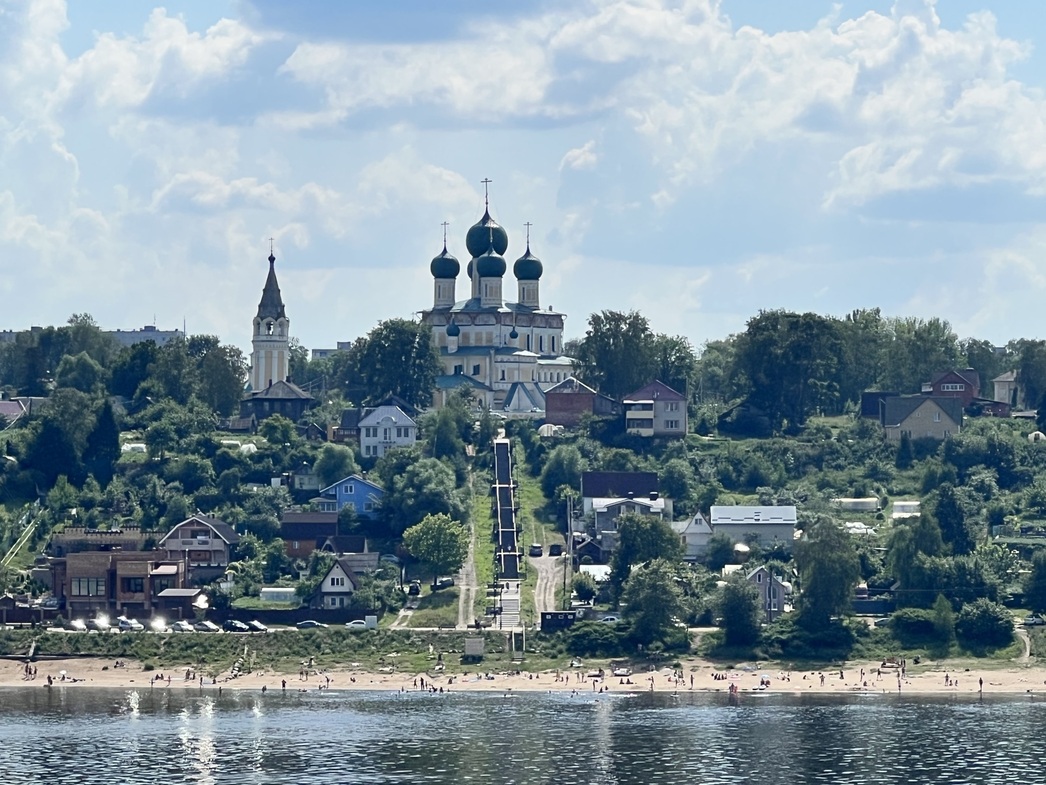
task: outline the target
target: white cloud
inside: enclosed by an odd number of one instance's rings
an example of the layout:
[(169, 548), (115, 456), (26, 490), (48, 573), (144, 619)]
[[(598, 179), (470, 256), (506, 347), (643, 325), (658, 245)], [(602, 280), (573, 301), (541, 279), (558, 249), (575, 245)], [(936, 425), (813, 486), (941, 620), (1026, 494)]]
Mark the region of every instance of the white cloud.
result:
[(599, 157), (595, 150), (595, 140), (590, 140), (581, 147), (569, 150), (564, 156), (560, 163), (559, 170), (568, 169), (581, 170), (594, 168), (598, 162)]

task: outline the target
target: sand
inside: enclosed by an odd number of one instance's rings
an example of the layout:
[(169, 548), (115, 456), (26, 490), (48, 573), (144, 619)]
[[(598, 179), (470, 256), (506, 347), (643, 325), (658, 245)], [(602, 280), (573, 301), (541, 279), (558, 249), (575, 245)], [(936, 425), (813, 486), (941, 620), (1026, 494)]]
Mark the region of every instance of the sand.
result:
[(60, 659), (42, 659), (31, 664), (36, 670), (35, 678), (26, 678), (24, 661), (0, 660), (0, 687), (47, 686), (50, 675), (53, 687), (84, 687), (174, 689), (214, 692), (222, 689), (263, 691), (335, 689), (346, 690), (414, 691), (424, 685), (451, 691), (609, 691), (727, 692), (732, 684), (741, 692), (760, 690), (760, 682), (768, 682), (764, 690), (797, 694), (895, 693), (910, 694), (1005, 694), (1046, 693), (1046, 668), (1035, 664), (978, 670), (973, 662), (909, 664), (902, 679), (897, 668), (882, 668), (880, 662), (852, 662), (840, 670), (783, 671), (772, 666), (755, 664), (725, 671), (707, 661), (688, 657), (675, 674), (670, 668), (632, 673), (629, 677), (612, 676), (607, 668), (601, 680), (595, 675), (599, 667), (608, 667), (606, 662), (587, 663), (582, 667), (536, 673), (474, 670), (449, 672), (375, 672), (350, 665), (327, 670), (309, 669), (305, 679), (300, 671), (285, 673), (269, 670), (235, 676), (226, 672), (214, 678), (204, 675), (203, 684), (191, 665), (146, 671), (134, 660), (121, 661), (119, 668), (112, 659), (73, 657)]

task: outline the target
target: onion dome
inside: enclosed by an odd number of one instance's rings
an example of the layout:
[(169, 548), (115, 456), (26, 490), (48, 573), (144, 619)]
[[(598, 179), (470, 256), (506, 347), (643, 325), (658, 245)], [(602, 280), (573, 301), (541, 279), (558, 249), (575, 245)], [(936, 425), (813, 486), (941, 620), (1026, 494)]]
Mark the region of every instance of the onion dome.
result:
[(490, 217), (489, 210), (486, 210), (482, 219), (468, 230), (466, 237), (466, 247), (472, 257), (478, 257), (484, 254), (487, 250), (493, 248), (496, 255), (502, 255), (507, 251), (508, 243), (508, 236), (506, 231)]
[(475, 270), (480, 278), (503, 277), (507, 268), (507, 264), (504, 258), (496, 253), (494, 247), (489, 247), (486, 252), (473, 259), (475, 266)]
[(467, 265), (466, 272), (467, 272), (467, 276), (471, 281), (473, 274), (473, 261), (470, 260)]
[(437, 279), (451, 279), (456, 278), (460, 270), (460, 265), (457, 259), (449, 253), (445, 243), (442, 252), (431, 260), (430, 270), (433, 277)]
[(513, 271), (514, 275), (517, 280), (526, 280), (535, 281), (540, 279), (543, 271), (543, 266), (539, 258), (532, 254), (528, 243), (525, 254), (518, 259), (514, 264)]
[(446, 333), (448, 337), (458, 337), (460, 334), (460, 328), (453, 320), (446, 326)]
[(519, 334), (514, 325), (509, 335), (510, 339), (515, 340), (519, 337)]

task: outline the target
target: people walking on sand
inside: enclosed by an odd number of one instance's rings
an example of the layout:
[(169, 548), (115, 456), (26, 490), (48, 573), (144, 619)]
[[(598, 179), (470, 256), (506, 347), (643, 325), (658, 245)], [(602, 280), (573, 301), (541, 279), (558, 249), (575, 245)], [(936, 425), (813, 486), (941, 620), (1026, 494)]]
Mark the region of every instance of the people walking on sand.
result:
[(979, 692), (983, 692), (983, 679), (981, 676), (978, 680), (979, 688)]

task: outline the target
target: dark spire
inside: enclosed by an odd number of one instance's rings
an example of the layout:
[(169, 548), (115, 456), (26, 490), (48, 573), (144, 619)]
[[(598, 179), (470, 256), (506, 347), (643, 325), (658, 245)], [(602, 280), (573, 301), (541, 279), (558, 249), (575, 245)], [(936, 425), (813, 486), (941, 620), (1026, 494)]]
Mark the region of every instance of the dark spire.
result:
[(272, 248), (272, 241), (270, 240), (269, 270), (258, 309), (257, 317), (262, 319), (269, 318), (277, 319), (286, 318), (285, 307), (283, 302), (274, 267), (275, 257)]

